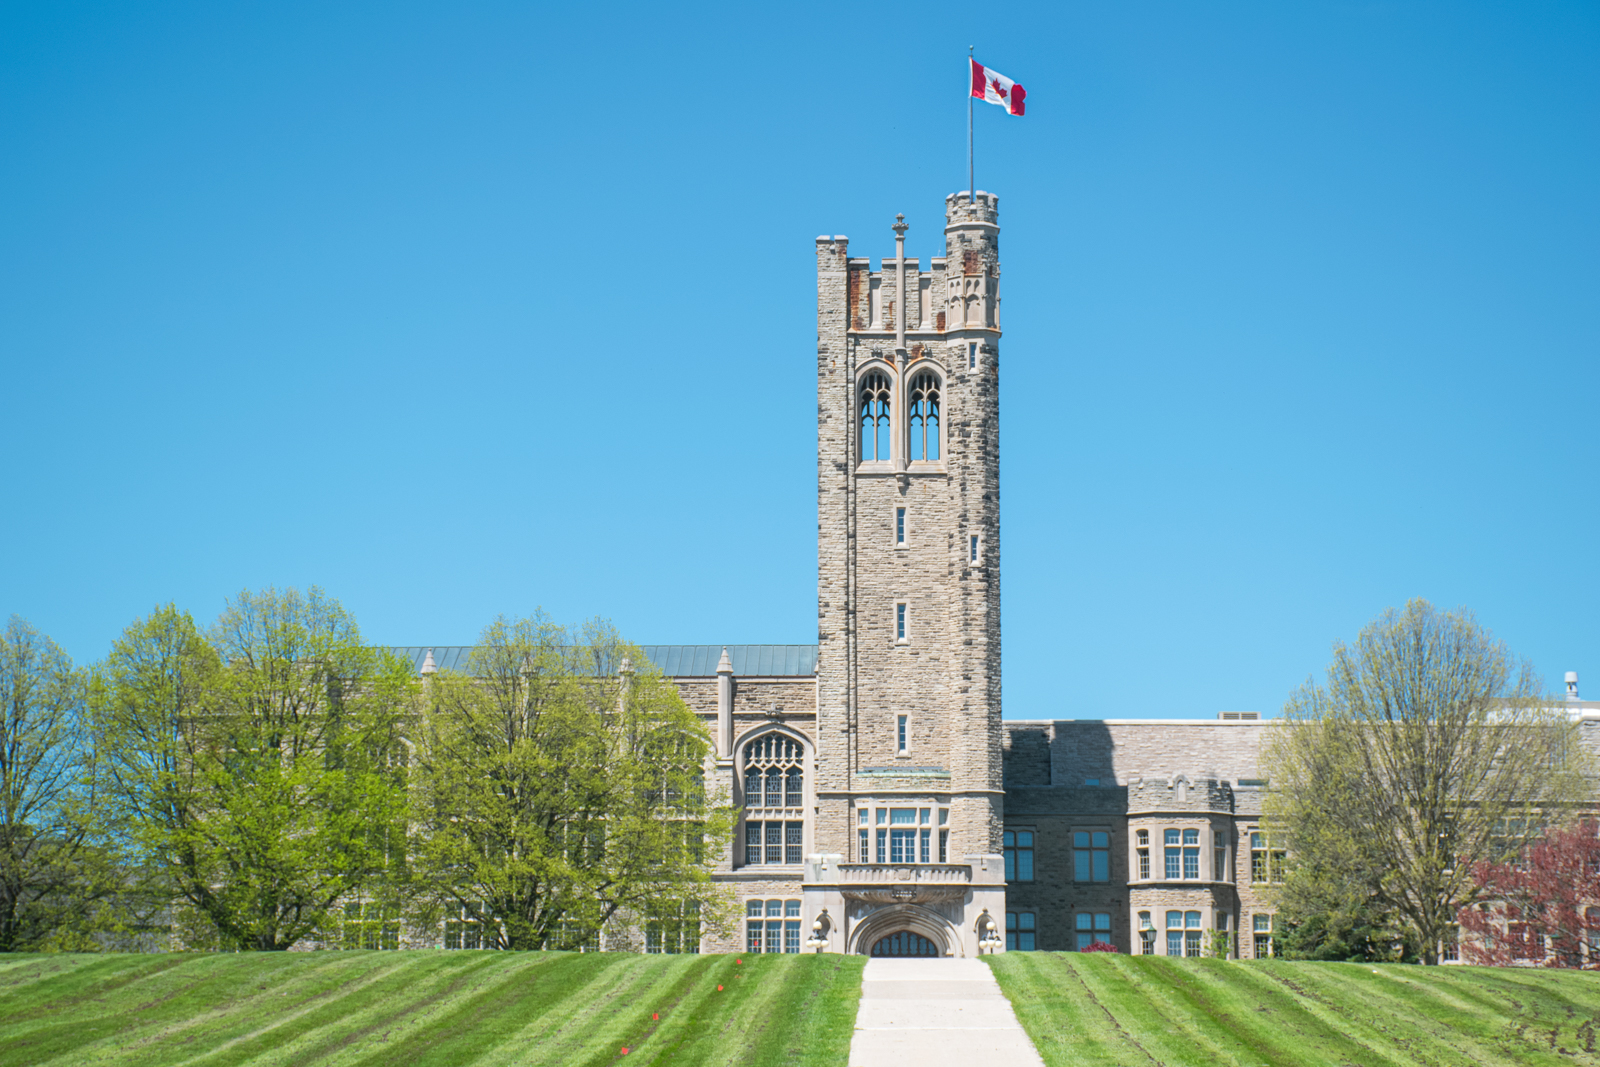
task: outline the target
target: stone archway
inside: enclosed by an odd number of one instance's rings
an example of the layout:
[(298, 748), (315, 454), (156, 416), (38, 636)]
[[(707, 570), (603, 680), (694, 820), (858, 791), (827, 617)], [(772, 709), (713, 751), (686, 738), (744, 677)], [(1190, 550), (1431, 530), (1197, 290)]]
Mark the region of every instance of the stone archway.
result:
[(850, 952), (859, 955), (874, 955), (873, 949), (880, 941), (898, 934), (905, 934), (920, 938), (929, 943), (934, 951), (930, 955), (941, 957), (958, 954), (960, 942), (959, 934), (946, 918), (928, 908), (911, 904), (898, 904), (877, 910), (857, 923), (850, 938)]

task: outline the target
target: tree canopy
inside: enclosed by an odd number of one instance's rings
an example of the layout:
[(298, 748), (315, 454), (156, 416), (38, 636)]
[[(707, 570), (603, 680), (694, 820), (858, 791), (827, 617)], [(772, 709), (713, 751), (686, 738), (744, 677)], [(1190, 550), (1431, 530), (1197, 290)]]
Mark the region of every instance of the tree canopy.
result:
[(131, 625), (116, 643), (104, 667), (96, 702), (99, 731), (105, 742), (107, 793), (146, 862), (165, 874), (174, 893), (202, 919), (200, 931), (225, 948), (285, 949), (325, 924), (336, 900), (383, 879), (391, 865), (403, 860), (404, 724), (413, 707), (415, 685), (409, 663), (363, 644), (355, 622), (339, 602), (314, 589), (241, 593), (230, 602), (209, 633), (201, 632), (189, 615), (170, 605)]
[(93, 947), (83, 940), (98, 905), (111, 895), (117, 881), (95, 795), (94, 767), (98, 749), (87, 721), (85, 675), (53, 641), (24, 620), (13, 615), (0, 633), (0, 951)]
[[(1546, 820), (1564, 820), (1572, 806), (1590, 797), (1575, 726), (1555, 701), (1546, 698), (1532, 665), (1516, 658), (1466, 611), (1440, 612), (1424, 600), (1412, 600), (1403, 611), (1389, 610), (1365, 628), (1352, 646), (1336, 642), (1324, 685), (1308, 682), (1289, 698), (1263, 749), (1262, 762), (1270, 781), (1264, 821), (1291, 844), (1291, 870), (1279, 896), (1281, 923), (1319, 922), (1369, 940), (1374, 930), (1392, 929), (1431, 964), (1462, 907), (1479, 893), (1473, 866), (1514, 853)], [(1329, 914), (1342, 908), (1347, 918), (1329, 924)]]
[(627, 645), (609, 625), (593, 621), (575, 632), (540, 616), (497, 620), (484, 630), (464, 672), (440, 672), (431, 678), (413, 774), (420, 900), (487, 943), (506, 948), (578, 948), (618, 911), (676, 937), (721, 915), (709, 872), (730, 838), (732, 811), (705, 790), (703, 768), (711, 742), (705, 727), (636, 646)]

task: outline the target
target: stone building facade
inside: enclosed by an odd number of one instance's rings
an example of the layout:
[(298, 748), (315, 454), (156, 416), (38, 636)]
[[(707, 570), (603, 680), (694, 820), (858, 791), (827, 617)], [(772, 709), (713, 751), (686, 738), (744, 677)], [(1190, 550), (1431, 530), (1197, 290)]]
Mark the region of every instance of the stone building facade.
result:
[[(894, 258), (852, 258), (845, 236), (817, 237), (818, 600), (816, 645), (646, 646), (646, 654), (704, 720), (715, 741), (707, 781), (724, 789), (742, 814), (733, 844), (714, 876), (737, 897), (743, 918), (734, 934), (701, 939), (699, 951), (973, 955), (986, 950), (1074, 950), (1102, 941), (1123, 953), (1264, 955), (1272, 951), (1273, 917), (1268, 894), (1280, 853), (1260, 830), (1259, 748), (1264, 724), (1241, 712), (1206, 720), (1001, 720), (999, 385), (1001, 321), (998, 198), (982, 191), (945, 200), (944, 255), (926, 262), (904, 256), (905, 219), (896, 220)], [(1575, 680), (1568, 684), (1592, 751), (1600, 751), (1600, 704), (1576, 704)], [(465, 649), (415, 649), (417, 666), (459, 660)], [(607, 931), (602, 948), (641, 947), (638, 930)]]

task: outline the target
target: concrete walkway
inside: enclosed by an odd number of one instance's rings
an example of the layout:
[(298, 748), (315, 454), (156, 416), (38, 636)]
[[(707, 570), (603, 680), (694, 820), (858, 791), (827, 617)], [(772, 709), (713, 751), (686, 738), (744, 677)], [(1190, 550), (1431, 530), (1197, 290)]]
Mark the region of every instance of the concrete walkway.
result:
[(1042, 1062), (985, 963), (975, 959), (873, 959), (866, 964), (859, 1009), (848, 1062), (851, 1067), (1042, 1067)]

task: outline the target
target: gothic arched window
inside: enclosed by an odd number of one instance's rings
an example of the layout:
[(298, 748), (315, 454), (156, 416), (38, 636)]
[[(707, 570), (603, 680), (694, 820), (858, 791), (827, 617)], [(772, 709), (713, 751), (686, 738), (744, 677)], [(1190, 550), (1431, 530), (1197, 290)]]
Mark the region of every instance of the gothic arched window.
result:
[(890, 402), (890, 386), (888, 376), (880, 372), (872, 372), (861, 380), (859, 391), (860, 407), (860, 437), (859, 458), (863, 461), (888, 461), (891, 457)]
[(797, 864), (801, 862), (804, 837), (804, 748), (799, 740), (777, 732), (770, 732), (750, 741), (745, 748), (743, 762), (746, 819), (744, 864)]
[(940, 459), (940, 383), (938, 377), (930, 372), (923, 372), (913, 380), (909, 397), (909, 429), (910, 437), (909, 458), (913, 461), (925, 460), (936, 461)]
[(798, 808), (803, 806), (803, 747), (800, 741), (780, 733), (768, 733), (750, 742), (746, 747), (744, 757), (746, 807)]

